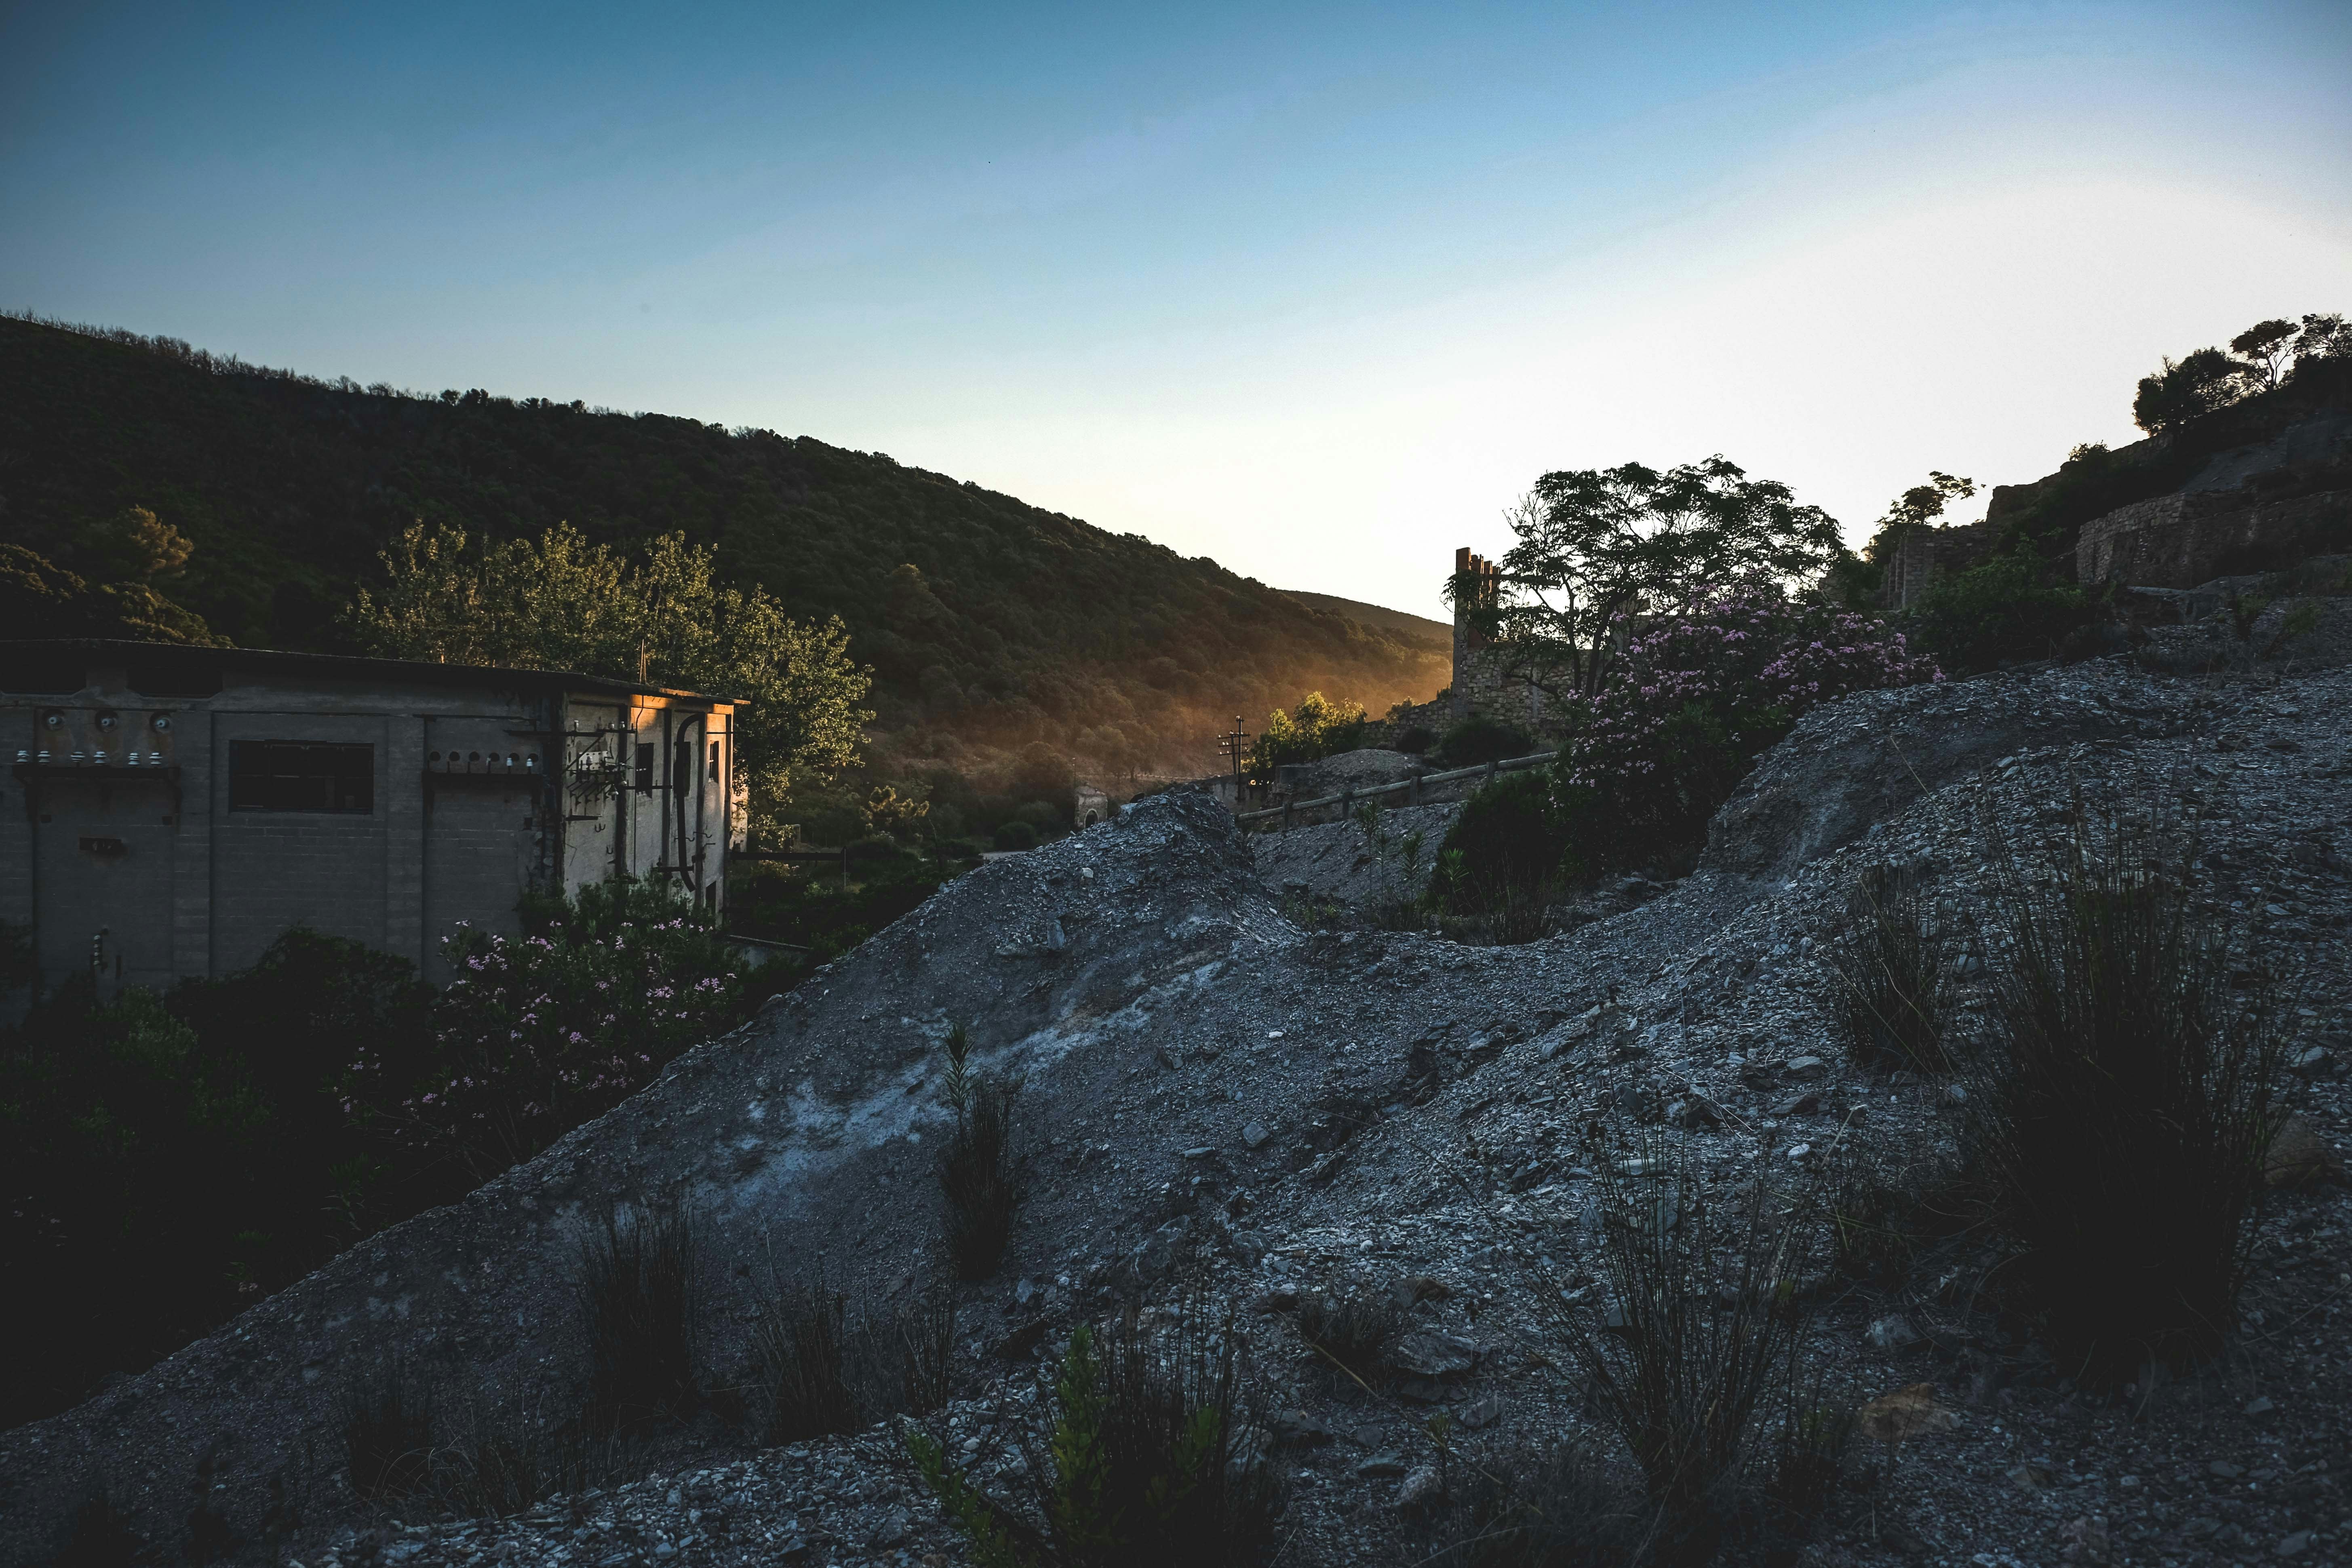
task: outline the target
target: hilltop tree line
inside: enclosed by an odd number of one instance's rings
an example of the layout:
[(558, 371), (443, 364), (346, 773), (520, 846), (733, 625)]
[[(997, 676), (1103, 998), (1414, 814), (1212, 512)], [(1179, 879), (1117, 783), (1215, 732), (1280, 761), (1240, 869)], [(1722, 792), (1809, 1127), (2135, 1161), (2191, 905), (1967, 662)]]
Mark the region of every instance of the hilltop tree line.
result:
[(1204, 772), (1213, 764), (1213, 739), (1236, 712), (1263, 713), (1310, 688), (1342, 692), (1377, 710), (1444, 684), (1446, 651), (1313, 607), (1215, 564), (874, 454), (761, 430), (472, 391), (425, 395), (263, 370), (170, 341), (0, 318), (0, 531), (85, 583), (123, 581), (119, 556), (89, 534), (91, 523), (143, 507), (194, 547), (162, 591), (220, 637), (241, 645), (356, 652), (363, 638), (341, 612), (362, 588), (381, 592), (380, 554), (413, 527), (462, 531), (476, 548), (539, 540), (563, 525), (587, 545), (639, 558), (672, 534), (709, 557), (721, 588), (764, 595), (779, 615), (803, 626), (839, 622), (873, 683), (866, 700), (885, 771), (940, 765), (979, 776), (1002, 772), (1035, 743), (1095, 773)]

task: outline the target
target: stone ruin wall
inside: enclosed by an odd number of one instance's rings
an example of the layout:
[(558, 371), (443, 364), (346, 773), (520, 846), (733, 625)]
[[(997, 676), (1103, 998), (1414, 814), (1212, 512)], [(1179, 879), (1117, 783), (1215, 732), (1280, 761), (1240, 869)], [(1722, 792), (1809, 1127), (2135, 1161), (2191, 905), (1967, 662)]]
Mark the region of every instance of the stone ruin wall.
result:
[(2352, 541), (2352, 490), (2337, 489), (2253, 505), (2241, 490), (2185, 491), (2127, 505), (2084, 525), (2076, 547), (2077, 581), (2089, 585), (2114, 580), (2135, 586), (2189, 589), (2231, 573), (2273, 568)]
[(1506, 674), (1499, 650), (1468, 625), (1467, 611), (1474, 606), (1494, 605), (1500, 587), (1500, 567), (1464, 547), (1456, 549), (1455, 582), (1469, 584), (1470, 603), (1465, 604), (1458, 593), (1454, 616), (1453, 678), (1450, 719), (1456, 723), (1476, 713), (1540, 734), (1549, 727), (1544, 694), (1533, 686)]

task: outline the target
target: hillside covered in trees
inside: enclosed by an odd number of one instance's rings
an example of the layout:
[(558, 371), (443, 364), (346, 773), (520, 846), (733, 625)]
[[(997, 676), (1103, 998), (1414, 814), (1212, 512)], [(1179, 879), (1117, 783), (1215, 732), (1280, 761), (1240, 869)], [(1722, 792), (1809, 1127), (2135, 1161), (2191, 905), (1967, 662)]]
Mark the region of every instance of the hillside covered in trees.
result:
[(341, 652), (352, 645), (340, 612), (380, 571), (376, 553), (411, 521), (448, 522), (496, 538), (533, 535), (566, 521), (595, 542), (633, 549), (668, 531), (717, 549), (721, 573), (768, 592), (794, 617), (842, 616), (856, 658), (872, 666), (883, 749), (908, 762), (929, 756), (968, 768), (1041, 741), (1094, 772), (1181, 771), (1213, 760), (1212, 738), (1238, 712), (1257, 720), (1310, 688), (1354, 699), (1377, 713), (1394, 700), (1425, 699), (1447, 679), (1447, 662), (1427, 640), (1381, 630), (1132, 534), (1116, 534), (969, 483), (803, 437), (469, 391), (426, 395), (261, 369), (163, 340), (0, 318), (0, 538), (95, 579), (91, 531), (132, 506), (148, 509), (195, 547), (160, 589), (236, 644)]

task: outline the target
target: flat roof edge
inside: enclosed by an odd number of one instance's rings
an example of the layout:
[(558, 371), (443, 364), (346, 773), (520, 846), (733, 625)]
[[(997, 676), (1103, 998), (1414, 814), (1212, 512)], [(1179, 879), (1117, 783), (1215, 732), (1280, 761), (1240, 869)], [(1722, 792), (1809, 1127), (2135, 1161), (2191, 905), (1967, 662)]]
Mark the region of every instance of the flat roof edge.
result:
[(5, 672), (8, 656), (75, 653), (101, 657), (174, 657), (198, 668), (220, 668), (232, 661), (334, 678), (402, 680), (418, 684), (555, 687), (605, 695), (646, 696), (730, 705), (748, 705), (743, 698), (620, 680), (574, 671), (494, 666), (477, 666), (264, 648), (194, 647), (189, 645), (110, 638), (44, 638), (40, 639), (0, 639), (0, 690), (11, 689)]

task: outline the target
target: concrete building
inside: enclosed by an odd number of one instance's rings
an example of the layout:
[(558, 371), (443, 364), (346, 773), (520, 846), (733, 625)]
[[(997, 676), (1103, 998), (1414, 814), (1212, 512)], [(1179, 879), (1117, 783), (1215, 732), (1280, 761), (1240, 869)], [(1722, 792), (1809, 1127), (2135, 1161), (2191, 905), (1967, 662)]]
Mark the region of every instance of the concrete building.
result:
[(511, 931), (524, 890), (566, 891), (622, 873), (667, 880), (715, 910), (724, 906), (727, 853), (742, 820), (732, 760), (733, 700), (572, 674), (252, 650), (75, 640), (0, 642), (0, 758), (12, 763), (0, 799), (0, 920), (34, 928), (43, 988), (89, 967), (106, 991), (237, 971), (295, 925), (357, 941), (415, 962), (427, 979), (444, 982), (439, 942), (460, 923)]

